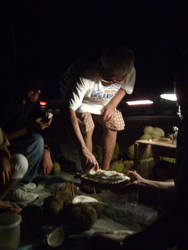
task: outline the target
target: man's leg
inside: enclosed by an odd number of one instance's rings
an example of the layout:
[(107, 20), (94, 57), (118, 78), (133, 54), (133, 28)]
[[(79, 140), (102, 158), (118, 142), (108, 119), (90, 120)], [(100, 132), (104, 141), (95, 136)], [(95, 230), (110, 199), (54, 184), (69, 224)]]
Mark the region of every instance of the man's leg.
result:
[(0, 200), (3, 200), (10, 191), (11, 190), (15, 187), (18, 182), (20, 182), (20, 181), (26, 173), (28, 169), (28, 162), (25, 156), (21, 154), (15, 154), (13, 157), (12, 162), (11, 160), (12, 170), (13, 174), (12, 174), (10, 182), (6, 184), (1, 184), (0, 187), (1, 192), (0, 193)]
[(110, 128), (105, 128), (104, 136), (103, 141), (103, 156), (102, 169), (104, 170), (108, 170), (110, 167), (110, 165), (112, 157), (116, 143), (117, 135), (117, 131), (109, 129)]
[(77, 114), (78, 118), (78, 120), (81, 131), (82, 134), (86, 145), (90, 152), (92, 152), (93, 145), (92, 141), (92, 137), (94, 129), (94, 123), (92, 117), (93, 116), (89, 113), (80, 113), (82, 114)]
[(91, 153), (93, 148), (92, 137), (94, 129), (93, 127), (93, 129), (85, 133), (84, 138), (85, 143), (87, 147), (90, 151)]
[(110, 168), (110, 165), (114, 150), (116, 144), (117, 136), (117, 131), (120, 131), (124, 129), (125, 124), (123, 118), (123, 117), (120, 111), (116, 110), (115, 114), (114, 114), (113, 118), (108, 121), (107, 122), (103, 121), (103, 117), (101, 115), (99, 121), (103, 126), (105, 130), (104, 134), (103, 149), (103, 156), (102, 169), (107, 170)]

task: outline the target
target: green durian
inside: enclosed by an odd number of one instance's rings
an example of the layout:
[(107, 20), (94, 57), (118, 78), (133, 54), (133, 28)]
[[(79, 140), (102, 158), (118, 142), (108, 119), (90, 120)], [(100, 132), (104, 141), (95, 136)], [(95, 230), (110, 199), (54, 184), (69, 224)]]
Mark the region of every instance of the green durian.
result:
[(127, 150), (127, 155), (130, 160), (134, 160), (134, 144), (133, 144), (129, 146)]
[(144, 134), (151, 135), (152, 135), (153, 131), (154, 128), (151, 126), (145, 126), (144, 129)]
[(70, 208), (70, 219), (73, 225), (74, 229), (74, 230), (79, 231), (89, 230), (93, 225), (96, 222), (97, 218), (97, 213), (95, 209), (89, 204), (82, 204), (84, 203), (80, 204), (72, 205)]
[(63, 201), (62, 199), (58, 199), (58, 198), (54, 196), (50, 196), (48, 197), (44, 200), (43, 207), (43, 211), (44, 209), (45, 214), (47, 214), (51, 216), (56, 215), (63, 209)]
[(111, 170), (112, 170), (122, 173), (124, 169), (124, 162), (121, 160), (115, 160), (117, 161), (113, 161), (111, 164)]
[(61, 167), (59, 163), (58, 162), (54, 162), (53, 165), (53, 169), (52, 173), (55, 175), (59, 174), (60, 172), (61, 174)]
[(98, 195), (96, 194), (91, 194), (89, 195), (99, 201), (99, 203), (94, 203), (90, 204), (93, 206), (91, 207), (94, 207), (97, 213), (97, 214), (99, 218), (102, 214), (104, 210), (104, 206), (102, 198)]
[(152, 138), (153, 137), (149, 134), (144, 134), (138, 139), (141, 140), (151, 140)]

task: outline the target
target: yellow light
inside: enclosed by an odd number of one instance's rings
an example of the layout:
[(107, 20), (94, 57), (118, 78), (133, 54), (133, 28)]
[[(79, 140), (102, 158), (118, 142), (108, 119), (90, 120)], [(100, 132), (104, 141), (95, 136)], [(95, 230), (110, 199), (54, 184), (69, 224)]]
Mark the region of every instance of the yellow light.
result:
[(169, 94), (165, 93), (167, 94), (161, 94), (160, 97), (164, 99), (173, 101), (177, 101), (177, 97), (176, 94), (171, 94), (173, 93)]
[(47, 105), (46, 104), (46, 102), (44, 101), (40, 101), (40, 105), (43, 106)]
[(139, 105), (149, 105), (153, 104), (153, 101), (149, 100), (138, 100), (136, 101), (127, 101), (126, 103), (131, 106), (136, 105), (134, 106)]

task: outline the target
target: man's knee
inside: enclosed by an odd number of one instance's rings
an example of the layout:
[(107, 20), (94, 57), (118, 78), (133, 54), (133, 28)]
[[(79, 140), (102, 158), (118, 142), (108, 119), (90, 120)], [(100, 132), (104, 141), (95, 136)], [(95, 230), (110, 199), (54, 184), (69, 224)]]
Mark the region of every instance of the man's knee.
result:
[(124, 120), (122, 115), (120, 111), (116, 110), (114, 117), (105, 123), (105, 126), (110, 129), (118, 131), (124, 130), (125, 126)]
[(108, 127), (104, 127), (104, 133), (107, 134), (115, 134), (113, 135), (117, 134), (118, 131), (114, 129)]
[(32, 133), (33, 145), (34, 143), (35, 147), (37, 147), (38, 150), (43, 151), (44, 147), (44, 140), (42, 136), (40, 134), (36, 133)]
[(13, 172), (12, 179), (22, 179), (26, 173), (28, 169), (28, 161), (26, 157), (22, 154), (17, 154), (13, 155), (12, 165), (13, 169)]
[(44, 140), (42, 136), (43, 135), (41, 135), (37, 133), (32, 133), (32, 135), (33, 141), (37, 143), (37, 144), (41, 144), (44, 145)]

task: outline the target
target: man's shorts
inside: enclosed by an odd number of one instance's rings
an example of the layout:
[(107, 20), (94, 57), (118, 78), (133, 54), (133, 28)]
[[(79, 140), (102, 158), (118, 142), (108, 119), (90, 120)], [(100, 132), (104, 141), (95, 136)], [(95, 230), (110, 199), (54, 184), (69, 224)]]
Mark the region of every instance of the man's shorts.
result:
[(87, 112), (85, 113), (79, 113), (77, 114), (78, 120), (82, 133), (85, 134), (88, 132), (93, 130), (95, 126), (94, 123), (94, 121), (96, 121), (104, 127), (115, 131), (119, 131), (124, 130), (125, 125), (123, 117), (120, 111), (116, 110), (116, 112), (113, 118), (108, 121), (103, 121), (103, 116), (101, 115), (92, 114)]

